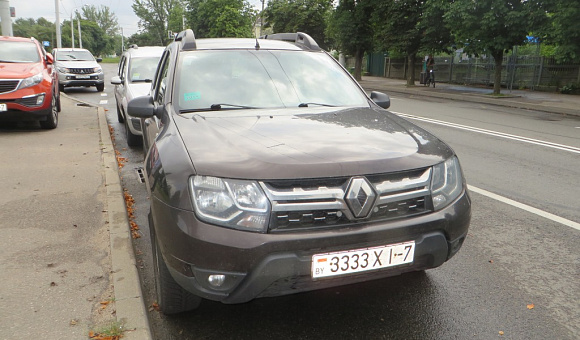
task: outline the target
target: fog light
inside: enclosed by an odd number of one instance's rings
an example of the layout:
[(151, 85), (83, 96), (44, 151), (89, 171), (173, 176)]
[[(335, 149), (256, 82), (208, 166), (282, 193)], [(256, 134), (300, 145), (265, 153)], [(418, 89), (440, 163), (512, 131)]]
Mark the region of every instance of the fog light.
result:
[(43, 93), (42, 95), (40, 95), (38, 96), (36, 101), (36, 105), (41, 105), (43, 103), (45, 96)]
[(208, 280), (209, 284), (214, 287), (220, 287), (224, 284), (226, 277), (225, 275), (209, 275)]

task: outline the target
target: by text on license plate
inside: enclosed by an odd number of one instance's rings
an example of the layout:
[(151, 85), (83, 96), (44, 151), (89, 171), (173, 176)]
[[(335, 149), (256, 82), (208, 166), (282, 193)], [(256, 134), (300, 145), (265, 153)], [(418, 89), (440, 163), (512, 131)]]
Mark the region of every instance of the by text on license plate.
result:
[(0, 103), (0, 112), (7, 111), (7, 105), (3, 103)]
[(405, 264), (414, 262), (415, 241), (406, 242), (382, 246), (321, 254), (315, 254), (312, 258), (312, 278), (321, 278), (373, 270)]
[(76, 78), (79, 79), (90, 79), (90, 76), (88, 75), (77, 75)]

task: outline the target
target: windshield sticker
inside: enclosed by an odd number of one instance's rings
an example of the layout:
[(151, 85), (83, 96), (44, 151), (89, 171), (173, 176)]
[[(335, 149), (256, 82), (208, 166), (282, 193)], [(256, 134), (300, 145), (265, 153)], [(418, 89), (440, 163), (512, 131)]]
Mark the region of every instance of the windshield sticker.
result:
[(184, 93), (184, 101), (190, 101), (197, 100), (201, 99), (201, 93), (199, 92), (192, 92), (188, 93)]

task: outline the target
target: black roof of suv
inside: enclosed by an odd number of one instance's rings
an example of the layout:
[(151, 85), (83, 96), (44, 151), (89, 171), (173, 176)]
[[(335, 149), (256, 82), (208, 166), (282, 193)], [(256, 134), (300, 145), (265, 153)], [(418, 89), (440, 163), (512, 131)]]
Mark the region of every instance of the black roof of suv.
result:
[(458, 159), (447, 145), (431, 134), (386, 110), (390, 103), (387, 95), (373, 91), (369, 97), (348, 72), (305, 33), (277, 34), (257, 39), (195, 39), (192, 30), (179, 34), (162, 55), (150, 95), (134, 99), (128, 106), (128, 114), (146, 119), (144, 138), (148, 152), (145, 161), (146, 180), (151, 199), (150, 229), (157, 276), (159, 305), (164, 313), (175, 313), (196, 308), (201, 298), (231, 303), (245, 302), (257, 297), (273, 296), (352, 283), (436, 267), (451, 258), (461, 247), (470, 223), (470, 201)]

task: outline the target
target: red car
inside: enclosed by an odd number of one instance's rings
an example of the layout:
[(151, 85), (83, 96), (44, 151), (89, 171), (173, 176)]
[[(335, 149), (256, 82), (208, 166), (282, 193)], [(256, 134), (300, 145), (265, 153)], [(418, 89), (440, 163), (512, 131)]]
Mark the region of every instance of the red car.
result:
[(27, 121), (34, 120), (39, 121), (42, 128), (47, 129), (55, 129), (58, 124), (58, 114), (60, 110), (60, 97), (57, 76), (53, 66), (53, 57), (45, 51), (42, 45), (35, 38), (10, 37), (0, 36), (0, 121)]

